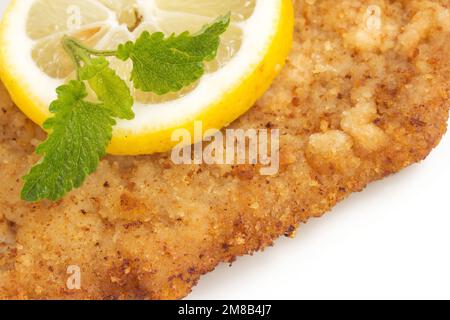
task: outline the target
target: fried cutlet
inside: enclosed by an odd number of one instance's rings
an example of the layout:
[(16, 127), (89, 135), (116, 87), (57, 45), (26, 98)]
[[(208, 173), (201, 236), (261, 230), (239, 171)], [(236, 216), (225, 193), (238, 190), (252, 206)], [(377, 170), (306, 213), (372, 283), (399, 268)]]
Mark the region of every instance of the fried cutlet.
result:
[[(81, 188), (72, 192), (61, 201), (30, 204), (20, 200), (21, 178), (38, 158), (32, 151), (46, 135), (14, 106), (4, 89), (0, 87), (0, 177), (0, 297), (18, 299), (83, 299), (182, 298), (189, 293), (201, 275), (214, 269), (218, 264), (269, 246), (279, 236), (292, 234), (301, 224), (328, 211), (351, 193), (363, 190), (369, 182), (383, 178), (425, 158), (438, 143), (446, 130), (450, 89), (450, 23), (448, 0), (369, 0), (296, 0), (296, 28), (294, 47), (286, 67), (272, 87), (251, 111), (232, 124), (232, 128), (278, 128), (281, 132), (281, 170), (276, 176), (262, 176), (254, 165), (173, 165), (169, 154), (135, 157), (108, 157), (102, 161), (98, 170)], [(69, 290), (67, 286), (67, 268), (73, 264), (81, 268), (81, 290)]]

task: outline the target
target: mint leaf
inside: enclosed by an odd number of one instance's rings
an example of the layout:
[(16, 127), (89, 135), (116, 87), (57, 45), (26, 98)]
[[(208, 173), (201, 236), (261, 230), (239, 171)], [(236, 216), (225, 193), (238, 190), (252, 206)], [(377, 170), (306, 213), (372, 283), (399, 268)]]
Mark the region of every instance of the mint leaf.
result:
[(112, 128), (115, 124), (112, 112), (103, 105), (91, 103), (84, 100), (87, 95), (86, 88), (82, 81), (72, 81), (68, 84), (57, 88), (58, 98), (50, 105), (50, 111), (56, 115), (44, 122), (44, 128), (50, 130), (49, 138), (37, 148), (36, 153), (45, 156), (38, 164), (32, 168), (28, 175), (24, 177), (25, 184), (22, 193), (22, 199), (29, 201), (36, 201), (47, 199), (55, 201), (60, 199), (68, 192), (74, 188), (79, 188), (87, 176), (95, 171), (99, 163), (100, 158), (105, 155), (106, 148), (112, 136)]
[(96, 94), (98, 98), (104, 105), (104, 107), (109, 109), (115, 117), (122, 119), (131, 120), (135, 116), (132, 110), (133, 102), (133, 98), (127, 85), (116, 73), (114, 70), (109, 67), (109, 62), (104, 58), (102, 57), (91, 60), (91, 63), (82, 67), (79, 72), (81, 80), (87, 80), (91, 88)]
[(220, 42), (220, 37), (227, 29), (230, 23), (230, 14), (219, 19), (211, 25), (205, 26), (200, 32), (191, 35), (188, 31), (178, 35), (172, 35), (166, 38), (163, 33), (159, 32), (151, 34), (145, 31), (134, 43), (130, 42), (120, 45), (116, 54), (117, 58), (125, 61), (129, 59), (133, 60), (133, 69), (131, 77), (136, 88), (146, 92), (154, 92), (161, 95), (171, 92), (176, 92), (198, 80), (204, 73), (204, 61), (210, 61), (215, 58)]

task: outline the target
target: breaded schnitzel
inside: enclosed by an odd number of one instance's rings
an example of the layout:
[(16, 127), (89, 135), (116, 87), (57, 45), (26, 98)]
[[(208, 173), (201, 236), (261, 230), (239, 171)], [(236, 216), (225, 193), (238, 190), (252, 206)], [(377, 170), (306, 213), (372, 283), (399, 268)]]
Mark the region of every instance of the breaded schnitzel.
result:
[[(75, 299), (180, 298), (187, 295), (202, 274), (210, 271), (222, 261), (233, 261), (237, 256), (263, 249), (281, 235), (291, 235), (302, 222), (321, 215), (353, 192), (360, 191), (371, 181), (378, 180), (426, 157), (437, 144), (446, 130), (450, 89), (450, 20), (448, 0), (409, 0), (399, 1), (377, 0), (309, 0), (296, 2), (296, 40), (287, 66), (273, 86), (252, 110), (233, 124), (233, 128), (279, 128), (281, 132), (281, 168), (277, 176), (261, 176), (257, 167), (246, 165), (173, 165), (169, 154), (140, 157), (107, 157), (82, 188), (74, 191), (58, 203), (44, 202), (29, 204), (20, 200), (21, 178), (37, 159), (33, 149), (45, 136), (41, 129), (25, 118), (12, 103), (4, 89), (0, 89), (1, 124), (0, 149), (0, 172), (3, 179), (0, 188), (0, 297), (27, 299)], [(68, 266), (80, 266), (82, 278), (81, 290), (71, 290), (66, 286)]]

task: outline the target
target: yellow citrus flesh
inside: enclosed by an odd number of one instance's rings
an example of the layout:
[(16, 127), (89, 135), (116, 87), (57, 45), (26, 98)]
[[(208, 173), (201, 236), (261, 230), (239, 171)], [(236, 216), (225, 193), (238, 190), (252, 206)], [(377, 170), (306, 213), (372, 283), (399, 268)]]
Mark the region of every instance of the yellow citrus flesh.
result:
[[(291, 48), (293, 33), (293, 8), (291, 0), (272, 0), (270, 13), (263, 3), (267, 0), (231, 0), (227, 2), (222, 0), (154, 0), (158, 8), (156, 15), (150, 8), (139, 6), (139, 0), (35, 0), (33, 5), (23, 4), (29, 0), (14, 0), (4, 15), (0, 28), (0, 76), (18, 107), (31, 119), (40, 125), (50, 116), (48, 106), (54, 96), (54, 91), (58, 84), (62, 84), (74, 76), (73, 67), (60, 46), (60, 37), (68, 33), (78, 38), (88, 45), (101, 49), (114, 49), (118, 43), (134, 39), (143, 31), (161, 31), (167, 34), (186, 30), (195, 31), (221, 14), (231, 11), (233, 18), (231, 27), (223, 37), (217, 59), (206, 66), (207, 74), (204, 80), (178, 93), (159, 96), (134, 90), (129, 80), (131, 64), (111, 59), (111, 65), (129, 84), (135, 99), (136, 120), (130, 123), (119, 121), (113, 132), (113, 137), (107, 152), (112, 154), (129, 155), (148, 154), (170, 150), (177, 142), (170, 139), (175, 129), (186, 129), (193, 133), (195, 121), (202, 121), (203, 130), (223, 128), (236, 119), (254, 105), (255, 101), (266, 91), (281, 69)], [(89, 13), (83, 26), (75, 30), (65, 30), (65, 20), (60, 19), (59, 10), (66, 4), (70, 6), (75, 4)], [(269, 24), (270, 31), (252, 37), (255, 29), (260, 23)], [(42, 19), (33, 15), (47, 11), (51, 23), (41, 23)], [(16, 62), (13, 52), (22, 49), (30, 50), (25, 57), (18, 56)], [(23, 29), (16, 27), (14, 20), (22, 16), (26, 24)], [(258, 52), (252, 53), (250, 44), (260, 48)], [(219, 77), (225, 77), (223, 85)], [(93, 2), (98, 10), (93, 10)], [(21, 46), (20, 40), (27, 44)], [(27, 69), (31, 75), (27, 77)]]

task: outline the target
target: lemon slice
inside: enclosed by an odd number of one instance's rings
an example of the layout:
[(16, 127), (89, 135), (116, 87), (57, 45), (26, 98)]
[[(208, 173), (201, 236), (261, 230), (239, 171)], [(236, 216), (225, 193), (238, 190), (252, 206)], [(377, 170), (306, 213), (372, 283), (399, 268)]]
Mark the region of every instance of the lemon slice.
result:
[[(167, 151), (177, 143), (170, 138), (174, 130), (183, 128), (193, 132), (195, 121), (202, 121), (203, 130), (218, 129), (226, 126), (248, 110), (270, 85), (284, 64), (292, 43), (293, 31), (293, 8), (291, 0), (39, 0), (13, 0), (6, 11), (0, 26), (0, 76), (15, 102), (29, 118), (40, 125), (50, 116), (48, 106), (56, 97), (55, 89), (75, 76), (73, 65), (61, 45), (61, 38), (65, 35), (76, 37), (88, 46), (101, 50), (116, 49), (119, 43), (135, 39), (145, 30), (152, 32), (161, 31), (166, 34), (177, 33), (188, 30), (195, 32), (221, 15), (232, 12), (232, 22), (229, 29), (222, 37), (217, 59), (207, 64), (207, 73), (196, 83), (180, 92), (159, 96), (133, 89), (132, 83), (128, 82), (135, 98), (134, 111), (137, 117), (130, 121), (119, 121), (114, 129), (112, 141), (108, 149), (108, 153), (133, 155)], [(111, 64), (122, 78), (129, 81), (131, 68), (130, 62), (124, 62), (111, 58)]]

